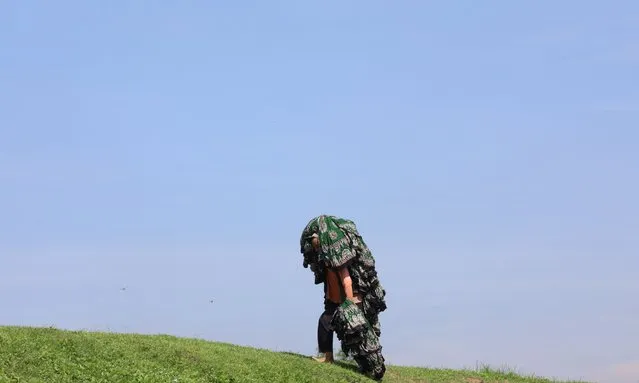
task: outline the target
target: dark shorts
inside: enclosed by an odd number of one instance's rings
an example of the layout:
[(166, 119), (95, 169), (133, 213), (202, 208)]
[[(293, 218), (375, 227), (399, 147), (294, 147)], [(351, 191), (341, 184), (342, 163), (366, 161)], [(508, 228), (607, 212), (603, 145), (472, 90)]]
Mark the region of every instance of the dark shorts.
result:
[(331, 325), (332, 318), (335, 310), (340, 306), (332, 301), (326, 300), (324, 306), (324, 311), (319, 317), (317, 334), (319, 353), (333, 352), (333, 340), (334, 334), (333, 329)]

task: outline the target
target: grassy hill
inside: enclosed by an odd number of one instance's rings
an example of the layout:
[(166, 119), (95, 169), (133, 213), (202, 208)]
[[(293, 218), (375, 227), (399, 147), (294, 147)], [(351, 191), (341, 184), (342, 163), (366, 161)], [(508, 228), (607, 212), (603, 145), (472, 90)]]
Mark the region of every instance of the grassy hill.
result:
[[(11, 382), (45, 383), (62, 382), (96, 382), (121, 383), (152, 382), (180, 383), (193, 382), (248, 383), (293, 382), (297, 383), (314, 382), (374, 382), (357, 373), (352, 365), (345, 362), (334, 365), (320, 364), (303, 355), (270, 351), (220, 343), (162, 335), (146, 335), (69, 331), (46, 328), (14, 327), (0, 327), (0, 383)], [(468, 383), (509, 382), (546, 383), (552, 380), (532, 377), (522, 377), (512, 373), (502, 373), (488, 369), (476, 371), (465, 371), (389, 366), (383, 382), (461, 382)]]

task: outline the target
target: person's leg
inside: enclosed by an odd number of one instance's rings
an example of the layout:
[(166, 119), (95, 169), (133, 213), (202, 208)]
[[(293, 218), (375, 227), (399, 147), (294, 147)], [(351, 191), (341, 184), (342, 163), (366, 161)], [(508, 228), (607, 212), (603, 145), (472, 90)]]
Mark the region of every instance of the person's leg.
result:
[(319, 352), (324, 354), (324, 358), (315, 359), (322, 362), (332, 363), (334, 361), (333, 352), (333, 344), (334, 332), (331, 326), (331, 322), (334, 312), (338, 305), (328, 301), (325, 305), (325, 309), (318, 321), (317, 337)]
[(333, 342), (334, 334), (330, 327), (330, 316), (325, 311), (320, 317), (318, 323), (317, 336), (319, 352), (325, 355), (321, 361), (331, 362), (333, 358)]

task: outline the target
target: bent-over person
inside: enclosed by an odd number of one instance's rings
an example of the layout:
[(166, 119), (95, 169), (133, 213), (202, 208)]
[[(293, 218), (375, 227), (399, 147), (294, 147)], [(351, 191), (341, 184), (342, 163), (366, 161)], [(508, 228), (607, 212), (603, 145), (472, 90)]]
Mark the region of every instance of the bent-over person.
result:
[(378, 314), (386, 309), (385, 292), (378, 278), (373, 257), (352, 221), (332, 216), (322, 215), (311, 220), (304, 229), (300, 243), (304, 259), (303, 266), (311, 268), (315, 276), (315, 284), (324, 283), (324, 311), (318, 320), (317, 337), (319, 351), (325, 356), (316, 360), (329, 363), (334, 362), (333, 349), (333, 335), (335, 331), (342, 342), (342, 350), (346, 355), (351, 354), (358, 364), (360, 371), (376, 379), (381, 379), (385, 372), (384, 359), (382, 355), (379, 340), (381, 333)]

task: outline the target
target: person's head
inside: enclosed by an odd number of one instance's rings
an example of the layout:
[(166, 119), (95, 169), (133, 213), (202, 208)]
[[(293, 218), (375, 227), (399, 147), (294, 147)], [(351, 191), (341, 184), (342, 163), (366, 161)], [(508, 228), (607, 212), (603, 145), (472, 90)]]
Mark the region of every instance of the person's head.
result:
[(307, 237), (306, 245), (304, 245), (302, 250), (304, 258), (303, 266), (306, 268), (309, 265), (311, 265), (311, 269), (315, 269), (319, 260), (318, 261), (318, 256), (320, 248), (319, 236), (317, 234), (313, 234), (309, 237)]

